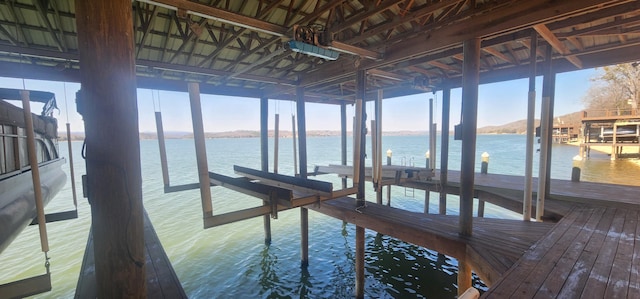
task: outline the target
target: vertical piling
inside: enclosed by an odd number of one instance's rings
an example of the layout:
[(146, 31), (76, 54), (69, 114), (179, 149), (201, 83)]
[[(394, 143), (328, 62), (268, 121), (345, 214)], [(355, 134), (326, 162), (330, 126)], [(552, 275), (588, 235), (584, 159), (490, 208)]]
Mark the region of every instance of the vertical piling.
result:
[(206, 153), (206, 148), (201, 106), (199, 87), (199, 83), (189, 83), (188, 88), (190, 101), (192, 121), (194, 133), (194, 139), (196, 151), (196, 156), (198, 172), (203, 215), (203, 219), (212, 215), (212, 207), (210, 185), (210, 181), (208, 171), (208, 165)]
[[(261, 171), (269, 172), (268, 151), (268, 98), (262, 97), (260, 100), (260, 137), (261, 159)], [(272, 239), (271, 234), (270, 215), (263, 215), (263, 225), (265, 236), (264, 241), (266, 245), (270, 245)], [(270, 206), (270, 203), (263, 202), (263, 205)]]
[[(377, 98), (374, 103), (375, 117), (375, 147), (372, 148), (372, 154), (375, 158), (375, 172), (377, 184), (376, 185), (376, 201), (378, 204), (382, 204), (382, 137), (382, 110), (383, 90), (379, 89), (377, 92)], [(372, 127), (372, 133), (373, 131), (373, 125)], [(372, 136), (373, 139), (373, 133)]]
[(460, 184), (460, 235), (472, 236), (474, 188), (475, 161), (476, 141), (477, 115), (479, 75), (480, 38), (473, 38), (465, 41), (463, 45), (464, 57), (463, 70), (462, 107), (462, 144)]
[[(392, 184), (388, 184), (390, 185), (387, 185), (387, 206), (390, 206)], [(390, 149), (388, 149), (386, 153), (387, 157), (387, 164), (388, 166), (392, 165), (392, 150)]]
[(433, 98), (429, 98), (429, 146), (430, 158), (430, 162), (427, 168), (431, 169), (435, 169), (436, 155), (436, 142), (437, 126), (434, 121)]
[[(307, 178), (308, 175), (307, 170), (307, 155), (306, 132), (306, 116), (305, 111), (304, 88), (299, 86), (296, 89), (297, 102), (296, 103), (298, 119), (299, 145), (299, 155), (300, 159), (299, 168), (300, 178)], [(308, 209), (301, 207), (300, 209), (301, 225), (301, 265), (303, 268), (308, 266)]]
[(71, 134), (70, 123), (66, 122), (67, 138), (68, 150), (69, 162), (69, 166), (71, 182), (72, 193), (73, 201), (75, 207), (77, 210), (77, 197), (75, 181), (74, 161), (73, 158), (73, 151), (71, 139)]
[(531, 30), (530, 64), (529, 69), (530, 73), (529, 78), (529, 84), (527, 116), (526, 152), (525, 157), (525, 180), (523, 204), (523, 221), (530, 221), (531, 217), (531, 211), (533, 187), (533, 167), (534, 143), (535, 119), (536, 77), (537, 55), (537, 33), (535, 30)]
[(28, 159), (31, 169), (31, 173), (34, 193), (34, 197), (36, 209), (40, 240), (41, 244), (41, 250), (46, 253), (49, 251), (48, 239), (46, 227), (46, 223), (42, 193), (42, 189), (37, 154), (33, 121), (30, 106), (30, 93), (26, 90), (19, 91), (20, 92), (26, 127)]
[(297, 146), (296, 141), (297, 143), (296, 124), (296, 119), (295, 115), (292, 115), (292, 134), (293, 154), (294, 169), (294, 173), (297, 177), (298, 173), (298, 165), (297, 150)]
[(540, 154), (538, 182), (537, 202), (536, 207), (536, 219), (540, 221), (544, 212), (544, 203), (547, 192), (548, 163), (547, 163), (550, 144), (550, 139), (552, 127), (549, 126), (551, 99), (550, 100), (552, 90), (551, 85), (551, 77), (552, 49), (550, 45), (547, 45), (545, 53), (545, 71), (543, 79), (542, 97), (541, 118), (540, 124), (541, 130), (540, 138), (541, 142), (540, 149)]
[(458, 287), (458, 296), (462, 295), (466, 290), (472, 287), (472, 267), (467, 261), (463, 259), (458, 259), (458, 275), (457, 279)]
[(165, 189), (170, 186), (170, 180), (168, 170), (167, 154), (166, 151), (165, 139), (162, 120), (162, 114), (158, 110), (155, 114), (155, 118), (158, 140), (159, 150), (161, 166), (163, 180), (163, 184)]
[[(354, 182), (357, 182), (357, 190), (356, 203), (357, 207), (365, 207), (365, 176), (364, 169), (365, 147), (366, 137), (365, 132), (366, 118), (364, 108), (365, 85), (366, 78), (365, 70), (356, 70), (356, 116), (357, 128), (355, 132), (357, 148), (356, 154), (357, 160), (357, 169), (354, 175)], [(355, 247), (356, 245), (355, 262), (356, 281), (355, 294), (355, 298), (364, 298), (364, 262), (365, 244), (365, 227), (356, 226)], [(354, 162), (354, 170), (356, 164)]]
[[(341, 132), (341, 165), (347, 165), (347, 130), (346, 103), (342, 102), (340, 105)], [(343, 176), (342, 181), (342, 189), (347, 188), (347, 178)]]
[[(428, 188), (425, 189), (424, 206), (424, 213), (427, 214), (429, 213), (430, 197), (430, 189)], [(430, 157), (430, 153), (428, 150), (425, 154), (426, 161), (425, 166), (428, 169), (433, 169), (429, 167), (431, 167)]]
[(106, 298), (142, 298), (146, 296), (145, 262), (143, 228), (142, 181), (140, 161), (140, 149), (136, 92), (135, 57), (132, 9), (130, 0), (113, 0), (109, 1), (76, 1), (75, 5), (82, 90), (84, 107), (83, 117), (85, 126), (87, 185), (91, 207), (96, 279), (96, 293)]
[(448, 182), (449, 140), (449, 132), (450, 128), (449, 124), (450, 120), (450, 88), (446, 86), (443, 90), (442, 111), (441, 155), (440, 176), (440, 183), (439, 206), (439, 213), (443, 215), (446, 214), (446, 198), (447, 194), (446, 190)]
[(278, 167), (279, 137), (279, 114), (275, 114), (274, 127), (274, 162), (273, 171), (274, 173), (278, 173)]

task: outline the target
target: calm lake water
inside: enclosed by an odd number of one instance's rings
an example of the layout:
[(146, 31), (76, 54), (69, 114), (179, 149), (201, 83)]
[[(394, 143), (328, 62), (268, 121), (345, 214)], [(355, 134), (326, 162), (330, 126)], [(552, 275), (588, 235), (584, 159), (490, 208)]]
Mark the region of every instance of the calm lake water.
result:
[[(164, 194), (160, 167), (157, 140), (143, 140), (141, 146), (144, 204), (164, 247), (189, 297), (198, 298), (350, 298), (354, 291), (354, 226), (311, 211), (309, 215), (309, 268), (300, 268), (300, 249), (299, 214), (298, 209), (279, 213), (277, 220), (272, 220), (272, 244), (265, 247), (261, 217), (206, 230), (202, 229), (202, 215), (198, 190)], [(366, 230), (366, 296), (374, 298), (454, 298), (457, 293), (456, 287), (457, 263), (455, 259)], [(90, 224), (90, 207), (85, 199), (79, 198), (79, 219), (48, 224), (53, 291), (35, 297), (42, 298), (73, 298)], [(28, 227), (0, 256), (0, 284), (44, 273), (44, 257), (40, 250), (37, 227)], [(519, 135), (480, 135), (477, 142), (477, 172), (480, 168), (479, 155), (486, 150), (490, 155), (489, 172), (519, 175), (524, 173), (525, 136)], [(260, 168), (259, 138), (207, 140), (208, 162), (211, 171), (233, 176), (233, 165)], [(610, 160), (608, 156), (592, 152), (591, 159), (582, 162), (583, 180), (625, 184), (638, 184), (640, 169), (636, 160)], [(193, 140), (166, 140), (172, 185), (198, 182)], [(428, 142), (426, 136), (385, 136), (382, 149), (393, 149), (393, 164), (407, 163), (423, 166)], [(308, 158), (310, 171), (314, 165), (340, 164), (340, 137), (314, 137), (308, 139)], [(214, 214), (260, 205), (261, 201), (215, 186), (212, 190)], [(554, 144), (552, 178), (569, 179), (572, 165), (572, 157), (578, 153), (578, 147)], [(424, 193), (397, 187), (392, 189), (392, 206), (422, 213)], [(72, 209), (71, 185), (70, 180), (46, 209), (47, 213)], [(279, 173), (293, 174), (292, 139), (281, 139)], [(488, 204), (484, 216), (514, 219), (520, 219), (519, 215)], [(450, 145), (450, 169), (460, 169), (460, 141), (451, 140)], [(73, 144), (77, 182), (85, 171), (84, 161), (80, 157), (81, 142)], [(448, 196), (448, 214), (457, 214), (458, 200), (456, 196)], [(340, 186), (340, 178), (325, 174), (317, 179), (334, 182), (334, 186)], [(366, 185), (367, 199), (375, 201), (372, 185)], [(60, 143), (60, 154), (67, 156), (67, 143)], [(480, 289), (486, 288), (477, 278), (473, 284)], [(537, 154), (533, 171), (537, 175)], [(438, 207), (434, 204), (429, 210), (436, 212)], [(78, 195), (83, 194), (78, 182)]]

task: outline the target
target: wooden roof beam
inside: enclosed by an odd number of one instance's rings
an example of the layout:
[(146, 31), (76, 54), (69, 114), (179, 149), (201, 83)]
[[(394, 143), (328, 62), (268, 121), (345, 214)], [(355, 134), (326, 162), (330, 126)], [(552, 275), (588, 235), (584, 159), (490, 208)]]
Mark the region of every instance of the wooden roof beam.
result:
[[(586, 13), (592, 10), (621, 5), (627, 3), (622, 1), (606, 0), (558, 1), (548, 0), (515, 0), (506, 5), (497, 8), (492, 6), (476, 11), (474, 15), (459, 22), (440, 27), (436, 30), (426, 31), (414, 37), (405, 39), (402, 44), (394, 44), (387, 47), (384, 59), (380, 61), (367, 60), (360, 63), (360, 68), (365, 69), (376, 68), (422, 56), (452, 47), (458, 46), (465, 40), (478, 36), (489, 38), (516, 32), (536, 24), (558, 20), (565, 19), (574, 15)], [(343, 67), (344, 61), (330, 63), (316, 68), (313, 72), (308, 74), (303, 77), (300, 84), (304, 86), (312, 86), (338, 77), (353, 76), (355, 69)], [(496, 23), (496, 18), (504, 21)], [(477, 28), (477, 30), (469, 30), (469, 28)], [(487, 12), (491, 8), (491, 13)]]
[[(185, 0), (137, 0), (139, 1), (153, 4), (174, 10), (183, 9), (187, 11), (187, 13), (208, 19), (264, 33), (278, 37), (285, 37), (289, 31), (289, 28), (250, 17), (245, 16), (202, 4)], [(349, 54), (358, 54), (358, 52), (366, 53), (368, 50), (364, 49), (356, 50), (357, 47), (342, 43), (338, 43), (331, 46), (334, 50)], [(376, 56), (379, 60), (380, 53), (376, 55), (361, 56), (365, 58), (372, 58), (369, 56)]]
[(561, 38), (565, 38), (575, 36), (588, 35), (596, 32), (621, 26), (630, 25), (636, 25), (640, 23), (640, 15), (632, 17), (626, 18), (616, 18), (615, 21), (602, 24), (568, 32), (564, 32), (556, 34), (556, 37)]
[(403, 81), (412, 80), (413, 78), (409, 76), (397, 74), (392, 72), (383, 71), (378, 69), (369, 69), (371, 70), (367, 70), (367, 73), (374, 76), (387, 79), (398, 81)]
[(484, 48), (481, 49), (487, 53), (499, 58), (504, 61), (507, 62), (514, 64), (517, 64), (514, 58), (510, 57), (496, 49), (490, 47)]
[(582, 61), (577, 57), (571, 54), (571, 52), (544, 24), (537, 24), (532, 27), (557, 51), (561, 54), (565, 56), (565, 58), (577, 67), (577, 68), (582, 69)]

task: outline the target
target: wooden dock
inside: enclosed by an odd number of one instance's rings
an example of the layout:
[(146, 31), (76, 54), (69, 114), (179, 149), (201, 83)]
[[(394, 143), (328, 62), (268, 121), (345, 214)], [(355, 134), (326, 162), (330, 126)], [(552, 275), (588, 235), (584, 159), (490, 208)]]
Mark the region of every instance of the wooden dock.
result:
[(637, 209), (626, 209), (586, 205), (578, 208), (563, 218), (548, 234), (527, 251), (524, 255), (502, 278), (483, 295), (484, 298), (640, 298), (640, 279), (638, 275), (640, 268), (640, 240), (636, 237), (640, 229)]
[[(462, 260), (472, 265), (473, 269), (490, 287), (483, 298), (640, 298), (640, 235), (640, 203), (637, 196), (640, 192), (640, 187), (586, 182), (574, 182), (563, 180), (551, 180), (551, 194), (545, 202), (545, 216), (554, 215), (558, 223), (478, 218), (473, 218), (473, 237), (458, 236), (458, 216), (439, 215), (410, 212), (368, 202), (365, 208), (356, 209), (355, 200), (351, 198), (342, 198), (326, 202), (319, 206), (309, 208), (334, 217), (417, 245), (426, 247)], [(476, 174), (474, 190), (477, 198), (521, 213), (524, 178), (519, 176), (492, 174)], [(434, 191), (443, 190), (438, 181), (439, 175), (438, 170), (431, 181), (402, 181), (400, 185)], [(459, 191), (459, 171), (448, 171), (449, 183), (445, 191), (456, 195)], [(538, 183), (534, 179), (534, 191)]]
[(466, 259), (467, 252), (471, 251), (475, 255), (483, 256), (486, 260), (477, 262), (467, 260), (476, 267), (482, 270), (479, 274), (483, 280), (489, 284), (512, 266), (534, 243), (545, 235), (555, 225), (551, 223), (529, 222), (514, 220), (483, 218), (474, 218), (474, 234), (471, 238), (458, 235), (458, 216), (446, 215), (417, 213), (368, 202), (366, 207), (356, 209), (355, 198), (344, 197), (324, 202), (320, 205), (309, 205), (310, 209), (395, 238), (434, 250), (459, 259)]
[[(147, 285), (147, 298), (187, 298), (186, 294), (162, 246), (147, 214), (145, 210), (144, 217), (144, 228), (145, 250), (146, 261), (145, 259)], [(97, 298), (96, 290), (95, 269), (93, 234), (90, 231), (76, 290), (75, 298)]]

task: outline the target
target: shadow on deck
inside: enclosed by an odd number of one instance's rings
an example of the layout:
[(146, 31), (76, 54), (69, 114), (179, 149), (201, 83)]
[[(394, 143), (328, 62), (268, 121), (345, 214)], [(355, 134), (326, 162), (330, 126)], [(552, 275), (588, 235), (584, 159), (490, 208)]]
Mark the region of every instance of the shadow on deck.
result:
[[(145, 264), (147, 283), (147, 298), (187, 298), (186, 294), (162, 246), (147, 214), (145, 210), (144, 215), (144, 228), (145, 250), (146, 259)], [(93, 235), (90, 231), (86, 249), (75, 294), (75, 298), (99, 298), (96, 288)]]

